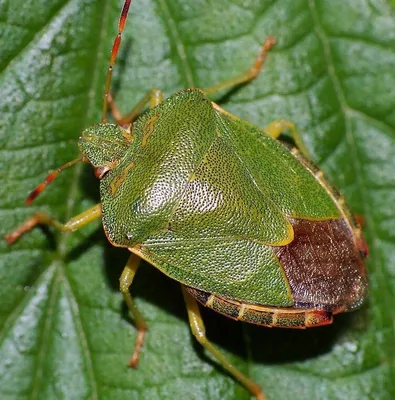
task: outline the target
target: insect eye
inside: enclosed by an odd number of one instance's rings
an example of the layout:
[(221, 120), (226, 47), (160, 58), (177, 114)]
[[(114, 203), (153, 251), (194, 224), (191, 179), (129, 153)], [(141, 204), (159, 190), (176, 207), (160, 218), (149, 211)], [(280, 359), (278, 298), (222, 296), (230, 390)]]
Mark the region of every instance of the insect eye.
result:
[(99, 179), (103, 179), (111, 169), (109, 166), (105, 165), (97, 167), (94, 168), (94, 170), (95, 176)]

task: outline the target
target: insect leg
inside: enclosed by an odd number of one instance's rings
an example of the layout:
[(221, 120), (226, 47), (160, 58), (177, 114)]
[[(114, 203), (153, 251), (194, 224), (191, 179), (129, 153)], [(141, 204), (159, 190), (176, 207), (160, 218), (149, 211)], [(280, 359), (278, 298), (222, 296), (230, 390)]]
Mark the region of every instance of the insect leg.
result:
[(255, 60), (253, 65), (247, 70), (239, 75), (218, 84), (211, 86), (202, 90), (207, 95), (212, 95), (219, 91), (232, 88), (232, 87), (244, 84), (256, 78), (259, 74), (263, 66), (266, 56), (270, 49), (274, 46), (275, 42), (275, 37), (268, 36), (263, 44), (260, 52), (258, 56)]
[[(289, 131), (296, 145), (305, 158), (312, 160), (311, 156), (304, 143), (301, 136), (297, 130), (295, 125), (293, 122), (286, 120), (275, 120), (264, 128), (262, 131), (267, 135), (272, 137), (276, 140), (283, 132)], [(211, 102), (215, 110), (227, 117), (236, 120), (244, 121), (243, 120), (227, 111), (217, 104), (213, 102)]]
[(267, 125), (263, 130), (267, 135), (277, 139), (280, 135), (286, 131), (289, 131), (296, 145), (301, 152), (307, 159), (312, 160), (308, 150), (303, 141), (302, 138), (297, 130), (295, 125), (293, 122), (286, 120), (276, 120)]
[(133, 354), (128, 364), (130, 366), (136, 368), (138, 364), (140, 351), (143, 345), (144, 341), (145, 334), (148, 328), (146, 322), (137, 308), (130, 293), (129, 289), (132, 283), (140, 263), (140, 259), (136, 254), (131, 254), (123, 271), (120, 280), (120, 290), (128, 307), (134, 318), (136, 326), (138, 330), (135, 347)]
[(187, 309), (189, 319), (189, 323), (193, 334), (201, 345), (202, 344), (212, 355), (216, 357), (220, 364), (236, 379), (240, 382), (259, 400), (264, 400), (265, 398), (259, 385), (250, 379), (234, 366), (229, 361), (222, 352), (218, 349), (207, 339), (205, 329), (204, 323), (202, 319), (197, 301), (191, 296), (182, 284), (182, 290)]
[(61, 223), (45, 212), (37, 212), (11, 233), (5, 236), (5, 239), (9, 245), (13, 244), (21, 236), (32, 229), (37, 225), (44, 224), (53, 226), (57, 229), (64, 232), (68, 232), (77, 230), (93, 221), (101, 217), (102, 213), (101, 203), (99, 203), (80, 214), (72, 218), (64, 224)]
[(114, 119), (118, 125), (126, 125), (134, 121), (142, 111), (148, 103), (151, 109), (163, 101), (164, 93), (158, 89), (151, 89), (140, 101), (131, 111), (124, 115), (120, 111), (117, 106), (111, 94), (109, 92), (108, 99), (108, 104), (112, 113)]

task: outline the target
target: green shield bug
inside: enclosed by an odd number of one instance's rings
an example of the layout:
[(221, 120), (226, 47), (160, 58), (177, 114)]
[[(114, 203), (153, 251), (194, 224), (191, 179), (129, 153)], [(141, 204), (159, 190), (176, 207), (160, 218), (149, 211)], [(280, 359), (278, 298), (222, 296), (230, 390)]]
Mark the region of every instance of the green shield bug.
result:
[[(249, 82), (258, 75), (268, 51), (274, 44), (274, 38), (268, 38), (251, 69), (230, 80), (206, 89), (185, 89), (165, 99), (159, 90), (151, 90), (129, 114), (121, 116), (110, 94), (111, 76), (131, 0), (125, 0), (119, 26), (119, 33), (114, 42), (106, 84), (101, 123), (86, 129), (79, 139), (80, 158), (66, 164), (51, 174), (28, 198), (28, 204), (64, 169), (78, 162), (91, 163), (100, 182), (101, 203), (63, 224), (44, 213), (37, 213), (5, 238), (10, 244), (38, 224), (48, 224), (63, 231), (74, 231), (101, 217), (105, 232), (111, 244), (129, 249), (131, 254), (121, 277), (121, 290), (138, 328), (135, 350), (130, 361), (131, 366), (137, 365), (147, 326), (131, 297), (129, 290), (141, 259), (146, 260), (170, 277), (181, 283), (192, 331), (200, 343), (217, 358), (224, 367), (259, 399), (264, 398), (260, 387), (227, 361), (224, 355), (207, 340), (198, 302), (230, 318), (260, 325), (289, 328), (304, 328), (330, 324), (334, 314), (355, 309), (363, 303), (367, 290), (366, 270), (363, 263), (366, 247), (361, 231), (344, 204), (344, 200), (308, 160), (308, 153), (291, 122), (277, 120), (262, 130), (230, 114), (209, 100), (209, 96), (222, 89)], [(277, 137), (285, 130), (290, 131), (298, 148), (292, 148), (281, 143)], [(106, 123), (109, 106), (117, 124)]]

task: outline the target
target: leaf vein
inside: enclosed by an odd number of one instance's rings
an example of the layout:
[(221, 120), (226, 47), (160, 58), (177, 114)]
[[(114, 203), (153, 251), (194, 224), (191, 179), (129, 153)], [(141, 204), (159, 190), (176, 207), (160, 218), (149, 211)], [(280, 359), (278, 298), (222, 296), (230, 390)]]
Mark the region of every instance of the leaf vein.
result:
[(184, 74), (185, 84), (186, 82), (186, 87), (194, 87), (195, 85), (191, 67), (188, 58), (184, 43), (182, 42), (177, 25), (175, 20), (172, 16), (168, 5), (166, 0), (157, 0), (165, 16), (166, 23), (169, 29), (170, 34), (175, 44), (178, 56), (182, 66), (182, 70)]

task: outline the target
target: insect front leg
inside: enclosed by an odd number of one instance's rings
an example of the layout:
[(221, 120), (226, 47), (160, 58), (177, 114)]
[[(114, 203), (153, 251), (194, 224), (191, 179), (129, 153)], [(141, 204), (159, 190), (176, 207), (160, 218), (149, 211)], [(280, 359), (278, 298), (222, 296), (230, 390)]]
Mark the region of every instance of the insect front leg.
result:
[(304, 143), (301, 136), (297, 130), (295, 125), (293, 122), (286, 120), (276, 120), (267, 125), (263, 130), (267, 135), (272, 137), (276, 140), (283, 132), (289, 131), (295, 143), (298, 148), (307, 159), (311, 160), (311, 156)]
[(80, 214), (72, 218), (64, 224), (60, 222), (45, 212), (37, 212), (31, 217), (24, 222), (24, 223), (9, 234), (5, 235), (5, 239), (9, 245), (13, 244), (17, 240), (25, 233), (29, 231), (38, 225), (50, 225), (61, 231), (66, 232), (76, 231), (96, 219), (100, 218), (102, 214), (101, 202)]
[(232, 78), (218, 84), (203, 89), (204, 93), (209, 96), (214, 94), (222, 90), (229, 89), (233, 88), (233, 87), (247, 83), (254, 79), (258, 76), (262, 69), (266, 56), (270, 49), (274, 46), (276, 41), (274, 37), (268, 36), (262, 46), (260, 52), (258, 56), (251, 67), (242, 73)]
[(164, 93), (158, 89), (151, 89), (139, 102), (131, 111), (124, 115), (121, 112), (117, 106), (111, 94), (108, 95), (108, 104), (110, 108), (112, 115), (114, 119), (118, 125), (125, 125), (129, 124), (135, 120), (143, 110), (147, 103), (151, 109), (156, 106), (162, 102), (164, 97)]
[(206, 335), (205, 326), (200, 313), (199, 307), (197, 302), (191, 294), (189, 294), (185, 287), (182, 284), (182, 290), (187, 309), (190, 327), (193, 334), (200, 344), (207, 349), (232, 376), (240, 382), (259, 400), (265, 400), (261, 387), (245, 375), (230, 362), (222, 352), (218, 349), (207, 339)]
[(131, 254), (123, 271), (120, 280), (120, 290), (129, 309), (133, 316), (136, 326), (138, 330), (135, 347), (133, 354), (129, 361), (128, 365), (132, 367), (136, 368), (138, 364), (140, 351), (142, 347), (144, 342), (145, 334), (148, 328), (146, 322), (137, 308), (134, 302), (129, 290), (134, 278), (140, 263), (140, 259), (136, 254)]

